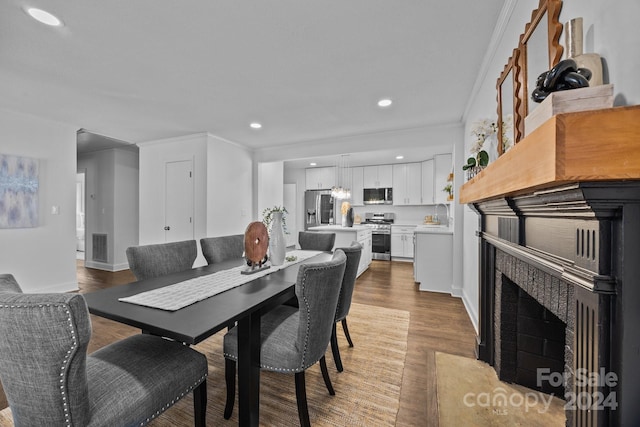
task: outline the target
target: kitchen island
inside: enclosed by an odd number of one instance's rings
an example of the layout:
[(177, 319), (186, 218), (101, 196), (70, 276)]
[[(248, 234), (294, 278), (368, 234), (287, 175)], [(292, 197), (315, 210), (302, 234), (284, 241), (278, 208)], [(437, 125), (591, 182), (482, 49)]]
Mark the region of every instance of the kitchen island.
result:
[(327, 225), (323, 226), (310, 227), (307, 231), (314, 232), (336, 233), (336, 237), (334, 247), (333, 249), (337, 248), (350, 246), (353, 241), (356, 241), (361, 244), (363, 248), (357, 275), (359, 276), (370, 266), (372, 259), (372, 241), (371, 230), (369, 227), (362, 225), (355, 225), (352, 227), (345, 227), (338, 225)]
[(419, 225), (415, 228), (414, 235), (414, 278), (415, 282), (420, 283), (419, 289), (423, 291), (427, 291), (452, 293), (453, 275), (452, 257), (453, 255), (453, 230), (445, 226)]

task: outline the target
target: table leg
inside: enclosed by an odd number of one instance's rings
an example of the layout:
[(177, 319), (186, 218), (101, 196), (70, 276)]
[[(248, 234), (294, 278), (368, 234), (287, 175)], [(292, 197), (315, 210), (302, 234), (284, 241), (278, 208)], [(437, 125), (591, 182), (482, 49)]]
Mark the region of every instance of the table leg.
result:
[(258, 426), (259, 420), (260, 357), (260, 313), (253, 313), (238, 321), (238, 369), (239, 426)]

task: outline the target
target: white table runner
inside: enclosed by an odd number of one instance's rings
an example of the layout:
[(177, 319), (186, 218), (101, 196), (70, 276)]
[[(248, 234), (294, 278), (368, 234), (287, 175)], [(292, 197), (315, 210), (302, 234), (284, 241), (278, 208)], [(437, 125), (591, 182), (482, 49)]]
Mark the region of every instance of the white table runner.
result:
[(241, 285), (260, 277), (262, 277), (322, 253), (321, 251), (296, 250), (285, 253), (287, 257), (296, 256), (296, 261), (286, 261), (280, 266), (271, 266), (267, 269), (251, 274), (240, 274), (245, 269), (246, 265), (220, 271), (149, 291), (144, 292), (128, 297), (119, 298), (119, 301), (170, 311), (175, 311), (192, 304)]

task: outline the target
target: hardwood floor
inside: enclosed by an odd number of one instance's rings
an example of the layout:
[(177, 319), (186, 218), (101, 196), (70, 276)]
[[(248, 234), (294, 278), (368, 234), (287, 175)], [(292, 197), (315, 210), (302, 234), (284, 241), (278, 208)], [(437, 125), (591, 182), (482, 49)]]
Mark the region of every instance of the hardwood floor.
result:
[[(370, 267), (357, 281), (353, 298), (353, 302), (410, 311), (410, 321), (406, 362), (402, 382), (399, 412), (397, 418), (396, 426), (438, 426), (437, 395), (435, 379), (435, 352), (439, 351), (474, 358), (475, 333), (461, 300), (444, 294), (420, 292), (413, 280), (412, 263), (380, 261), (374, 261)], [(114, 273), (86, 268), (79, 260), (77, 270), (80, 292), (84, 293), (133, 281), (134, 277), (129, 270)], [(93, 329), (100, 329), (100, 334), (93, 334), (89, 347), (89, 353), (119, 338), (140, 332), (136, 329), (92, 315)], [(0, 396), (0, 409), (7, 406), (3, 401), (4, 396)], [(354, 345), (358, 346), (358, 337), (353, 335)]]
[(473, 358), (475, 349), (475, 332), (461, 300), (445, 294), (418, 291), (418, 286), (413, 280), (413, 267), (412, 263), (379, 261), (374, 261), (369, 269), (358, 279), (353, 299), (354, 302), (410, 311), (410, 322), (408, 340), (408, 347), (400, 397), (400, 408), (397, 419), (396, 426), (438, 426), (437, 399), (435, 377), (435, 352), (439, 351)]

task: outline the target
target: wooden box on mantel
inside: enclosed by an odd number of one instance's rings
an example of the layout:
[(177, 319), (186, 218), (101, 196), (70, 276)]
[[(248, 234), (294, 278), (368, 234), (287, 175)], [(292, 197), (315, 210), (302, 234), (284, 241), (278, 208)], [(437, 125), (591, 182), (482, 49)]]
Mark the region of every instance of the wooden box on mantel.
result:
[(569, 90), (553, 92), (525, 118), (525, 137), (529, 134), (543, 123), (553, 116), (562, 113), (566, 113), (611, 108), (613, 105), (613, 84), (608, 84), (591, 87)]

